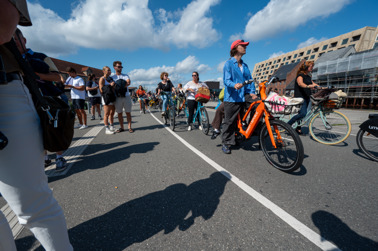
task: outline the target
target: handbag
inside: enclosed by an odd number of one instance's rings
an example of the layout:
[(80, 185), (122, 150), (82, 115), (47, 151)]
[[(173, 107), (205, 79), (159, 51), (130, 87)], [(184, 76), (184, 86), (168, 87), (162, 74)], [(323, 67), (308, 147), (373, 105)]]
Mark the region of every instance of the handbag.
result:
[(195, 96), (195, 100), (198, 102), (203, 103), (207, 103), (210, 99), (210, 91), (209, 89), (204, 87), (199, 87), (201, 88), (198, 88), (197, 94)]
[(28, 88), (32, 96), (35, 107), (39, 116), (43, 134), (43, 141), (44, 149), (53, 152), (64, 151), (70, 146), (74, 133), (74, 128), (75, 114), (69, 105), (58, 97), (54, 96), (43, 96), (38, 86), (36, 80), (40, 78), (35, 73), (27, 61), (23, 59), (15, 44), (13, 39), (5, 45), (12, 52), (19, 64), (24, 74), (23, 77), (24, 83)]

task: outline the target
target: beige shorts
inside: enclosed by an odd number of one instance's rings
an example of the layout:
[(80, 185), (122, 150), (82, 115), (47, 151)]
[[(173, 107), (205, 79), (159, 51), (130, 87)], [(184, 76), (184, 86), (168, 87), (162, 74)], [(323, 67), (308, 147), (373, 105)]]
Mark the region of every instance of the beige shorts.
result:
[(132, 108), (132, 101), (130, 96), (125, 96), (127, 97), (117, 97), (116, 101), (114, 103), (116, 112), (118, 113), (122, 113), (124, 108), (126, 113), (130, 113)]

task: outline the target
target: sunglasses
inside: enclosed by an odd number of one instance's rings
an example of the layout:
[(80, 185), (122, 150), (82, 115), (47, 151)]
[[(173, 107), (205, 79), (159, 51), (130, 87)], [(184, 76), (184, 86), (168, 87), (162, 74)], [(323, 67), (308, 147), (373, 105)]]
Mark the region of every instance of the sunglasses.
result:
[(197, 77), (197, 75), (192, 75), (192, 77)]
[(118, 68), (123, 68), (123, 66), (115, 66)]

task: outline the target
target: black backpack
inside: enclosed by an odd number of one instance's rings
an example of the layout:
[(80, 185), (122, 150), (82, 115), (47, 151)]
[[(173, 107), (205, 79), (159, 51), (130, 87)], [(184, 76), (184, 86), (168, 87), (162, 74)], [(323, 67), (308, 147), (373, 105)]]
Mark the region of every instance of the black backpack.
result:
[(119, 80), (115, 81), (115, 93), (117, 97), (125, 97), (126, 95), (127, 89), (126, 85), (126, 81), (123, 79), (117, 79)]

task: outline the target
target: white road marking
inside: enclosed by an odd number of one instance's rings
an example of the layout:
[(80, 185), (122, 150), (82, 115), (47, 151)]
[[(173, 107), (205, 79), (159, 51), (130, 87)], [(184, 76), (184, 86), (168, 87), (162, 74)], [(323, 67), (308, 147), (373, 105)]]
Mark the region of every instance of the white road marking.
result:
[(150, 113), (155, 120), (162, 125), (175, 137), (182, 143), (200, 157), (206, 162), (243, 190), (261, 204), (271, 211), (298, 232), (310, 241), (323, 250), (330, 250), (335, 251), (340, 249), (332, 243), (328, 241), (317, 233), (299, 221), (294, 217), (289, 214), (281, 208), (265, 197), (252, 188), (235, 176), (211, 159), (202, 153), (174, 132), (167, 126), (166, 126), (157, 118), (151, 113)]

